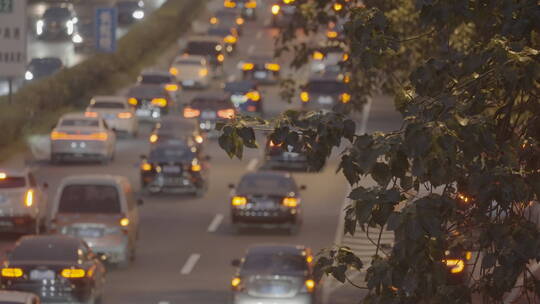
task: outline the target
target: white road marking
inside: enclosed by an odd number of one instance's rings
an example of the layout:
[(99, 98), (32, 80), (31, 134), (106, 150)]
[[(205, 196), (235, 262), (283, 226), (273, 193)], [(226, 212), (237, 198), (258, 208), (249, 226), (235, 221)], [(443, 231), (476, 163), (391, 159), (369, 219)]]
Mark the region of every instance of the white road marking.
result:
[(166, 301), (162, 301), (158, 302), (158, 304), (170, 304), (170, 302)]
[(183, 275), (187, 275), (190, 274), (193, 269), (200, 258), (200, 254), (193, 253), (195, 254), (191, 254), (182, 268), (180, 273)]
[(259, 40), (261, 37), (262, 39), (263, 31), (258, 31), (256, 35), (256, 39)]
[(259, 161), (258, 158), (254, 158), (250, 160), (247, 166), (247, 171), (254, 171), (256, 169), (256, 165), (257, 166)]
[(222, 221), (224, 217), (222, 214), (217, 214), (213, 219), (210, 224), (207, 231), (209, 232), (213, 232), (217, 231), (218, 228)]
[(231, 82), (235, 80), (236, 78), (236, 76), (234, 75), (229, 75), (227, 79), (228, 82)]
[(250, 53), (250, 55), (254, 52), (255, 48), (255, 45), (250, 45), (247, 51), (249, 55)]
[(372, 98), (370, 97), (368, 97), (368, 101), (367, 102), (364, 106), (362, 113), (362, 120), (361, 120), (359, 133), (363, 135), (364, 134), (365, 134), (367, 130), (367, 126), (371, 108), (372, 102)]

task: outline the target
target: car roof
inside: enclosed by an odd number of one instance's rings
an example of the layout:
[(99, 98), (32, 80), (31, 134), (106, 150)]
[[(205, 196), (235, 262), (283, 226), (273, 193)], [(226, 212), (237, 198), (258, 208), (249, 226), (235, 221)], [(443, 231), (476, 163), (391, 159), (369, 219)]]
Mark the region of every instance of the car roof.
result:
[(288, 179), (292, 177), (290, 173), (286, 172), (276, 171), (263, 170), (261, 171), (250, 172), (243, 175), (242, 178), (248, 178), (253, 177), (251, 178), (260, 177), (271, 177), (282, 178), (286, 178)]
[(176, 56), (173, 61), (174, 62), (181, 61), (179, 60), (193, 61), (193, 62), (206, 60), (204, 56), (196, 55), (185, 54), (181, 54), (181, 55)]
[(110, 185), (115, 185), (120, 184), (126, 181), (126, 178), (122, 176), (103, 174), (82, 174), (80, 175), (76, 175), (68, 176), (63, 179), (61, 183), (64, 185), (71, 184), (89, 184)]
[(244, 90), (249, 90), (254, 88), (258, 85), (255, 81), (247, 80), (243, 80), (241, 81), (233, 81), (225, 83), (224, 88), (225, 91)]
[(222, 39), (218, 37), (214, 36), (210, 36), (204, 35), (205, 36), (200, 35), (202, 36), (190, 36), (187, 41), (189, 42), (187, 43), (194, 42), (208, 42), (221, 43), (222, 41)]
[(298, 255), (302, 255), (307, 248), (305, 246), (301, 245), (274, 244), (270, 243), (268, 244), (258, 244), (250, 246), (247, 251), (247, 254), (275, 254), (284, 253)]
[(31, 242), (35, 244), (43, 244), (54, 243), (61, 246), (78, 246), (82, 241), (78, 238), (70, 236), (57, 234), (50, 234), (48, 235), (29, 235), (21, 237), (17, 242), (18, 243), (27, 242)]
[(34, 57), (36, 58), (32, 58), (29, 63), (58, 63), (62, 64), (62, 60), (60, 58), (56, 57)]
[(191, 100), (228, 100), (226, 94), (222, 92), (208, 92), (210, 93), (204, 93), (198, 94)]
[(146, 69), (141, 72), (140, 76), (154, 75), (165, 76), (169, 77), (172, 76), (169, 71), (165, 70), (157, 69)]
[(71, 112), (73, 113), (68, 113), (61, 116), (61, 120), (66, 119), (85, 119), (96, 120), (97, 118), (90, 117), (86, 116), (84, 112)]
[(95, 96), (91, 99), (91, 103), (94, 102), (111, 102), (122, 103), (126, 103), (127, 101), (126, 97), (118, 96)]
[(22, 169), (6, 168), (0, 168), (0, 173), (3, 173), (7, 175), (8, 177), (13, 176), (20, 177), (24, 177), (28, 174), (30, 170), (27, 168)]
[(20, 303), (26, 303), (27, 300), (33, 297), (37, 297), (37, 296), (31, 293), (26, 292), (14, 291), (0, 290), (0, 301), (24, 301)]

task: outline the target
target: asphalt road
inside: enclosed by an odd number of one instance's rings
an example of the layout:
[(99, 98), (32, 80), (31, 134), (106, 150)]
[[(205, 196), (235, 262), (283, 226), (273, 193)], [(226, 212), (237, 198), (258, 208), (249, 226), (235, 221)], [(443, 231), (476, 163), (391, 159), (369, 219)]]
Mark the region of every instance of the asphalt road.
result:
[[(302, 193), (304, 205), (304, 224), (299, 233), (291, 236), (279, 231), (252, 230), (240, 235), (233, 234), (229, 218), (229, 183), (236, 183), (245, 172), (256, 168), (260, 162), (261, 150), (247, 150), (243, 160), (230, 160), (215, 141), (206, 142), (205, 151), (211, 156), (208, 192), (201, 198), (170, 196), (144, 197), (145, 203), (141, 210), (141, 236), (137, 244), (137, 260), (127, 269), (114, 269), (110, 271), (104, 300), (106, 304), (171, 303), (227, 303), (230, 298), (230, 280), (235, 270), (230, 264), (232, 259), (241, 257), (248, 246), (259, 243), (275, 243), (304, 244), (318, 251), (333, 244), (338, 218), (347, 186), (344, 178), (335, 172), (338, 162), (336, 156), (329, 160), (325, 169), (319, 173), (294, 173), (297, 183), (307, 185), (307, 189)], [(115, 161), (108, 165), (80, 164), (53, 166), (46, 163), (36, 163), (38, 180), (50, 183), (49, 195), (53, 196), (58, 183), (62, 178), (72, 174), (93, 173), (114, 174), (128, 176), (135, 187), (139, 188), (138, 169), (139, 155), (147, 153), (149, 148), (147, 137), (150, 128), (147, 124), (136, 139), (124, 139), (118, 142)], [(249, 21), (241, 38), (238, 53), (226, 59), (224, 78), (215, 80), (212, 90), (218, 90), (224, 80), (239, 77), (239, 72), (236, 67), (238, 61), (246, 58), (251, 54), (262, 52), (271, 52), (273, 48), (273, 36), (278, 33), (268, 27), (269, 17), (267, 8), (256, 22)], [(394, 111), (390, 100), (381, 97), (373, 100), (367, 125), (367, 131), (388, 131), (400, 127), (400, 117)], [(279, 99), (279, 87), (263, 87), (263, 97), (268, 115), (274, 115), (288, 108), (296, 108), (300, 102), (289, 104)], [(177, 50), (172, 48), (156, 65), (164, 68)], [(200, 92), (194, 91), (181, 92), (180, 102), (186, 102)], [(5, 248), (11, 245), (15, 238), (3, 235), (0, 247)], [(298, 71), (293, 74), (299, 80), (306, 79), (305, 71)], [(209, 13), (205, 12), (199, 19), (201, 25), (208, 19)], [(222, 1), (216, 0), (208, 6), (216, 8)]]

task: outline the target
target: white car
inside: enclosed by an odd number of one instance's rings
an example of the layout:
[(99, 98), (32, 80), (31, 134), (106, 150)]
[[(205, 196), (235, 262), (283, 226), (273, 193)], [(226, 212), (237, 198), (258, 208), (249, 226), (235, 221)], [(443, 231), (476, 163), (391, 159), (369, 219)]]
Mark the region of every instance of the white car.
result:
[(348, 61), (349, 55), (342, 50), (338, 47), (326, 47), (316, 51), (312, 55), (311, 68), (311, 72), (315, 74), (318, 73), (323, 73), (329, 68), (333, 66), (339, 66), (341, 62)]
[(0, 291), (0, 303), (21, 304), (40, 304), (41, 302), (39, 298), (35, 295), (31, 293), (14, 291)]
[(47, 196), (44, 190), (47, 186), (45, 183), (42, 187), (38, 185), (32, 172), (26, 169), (17, 171), (0, 169), (0, 231), (4, 231), (30, 234), (39, 233), (40, 229), (46, 225), (47, 217)]
[(204, 57), (195, 55), (182, 55), (175, 58), (170, 68), (169, 72), (176, 77), (177, 82), (181, 84), (183, 88), (208, 88), (210, 84), (211, 75), (209, 75), (210, 67), (208, 62)]
[(116, 139), (116, 135), (108, 126), (104, 119), (99, 115), (93, 117), (84, 113), (70, 113), (62, 116), (57, 125), (52, 131), (50, 135), (51, 143), (51, 162), (56, 163), (66, 160), (75, 160), (88, 159), (97, 160), (106, 163), (114, 158)]
[(86, 116), (96, 116), (101, 115), (106, 122), (109, 128), (113, 129), (118, 132), (126, 133), (132, 136), (136, 136), (138, 131), (138, 120), (135, 114), (135, 108), (128, 103), (128, 99), (126, 97), (112, 96), (99, 96), (91, 98), (90, 105), (86, 108)]

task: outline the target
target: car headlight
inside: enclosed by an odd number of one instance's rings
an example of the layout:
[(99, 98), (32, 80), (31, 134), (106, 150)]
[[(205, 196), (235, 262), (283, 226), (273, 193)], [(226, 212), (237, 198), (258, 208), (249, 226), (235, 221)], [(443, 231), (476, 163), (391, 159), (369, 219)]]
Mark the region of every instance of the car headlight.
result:
[(77, 24), (79, 20), (78, 21), (78, 17), (73, 17), (72, 19), (72, 23), (75, 24)]
[(73, 33), (74, 29), (74, 25), (72, 21), (73, 20), (68, 20), (66, 23), (66, 31), (68, 35), (74, 34)]
[(37, 35), (41, 35), (43, 33), (44, 21), (42, 20), (38, 20), (36, 23), (36, 31)]
[(80, 34), (75, 34), (72, 38), (73, 43), (74, 43), (78, 44), (83, 42), (84, 40)]
[(144, 15), (144, 11), (140, 10), (137, 10), (132, 13), (132, 17), (135, 19), (143, 19), (145, 14)]
[(26, 71), (25, 74), (25, 79), (29, 81), (33, 79), (34, 77), (33, 73), (30, 71)]

